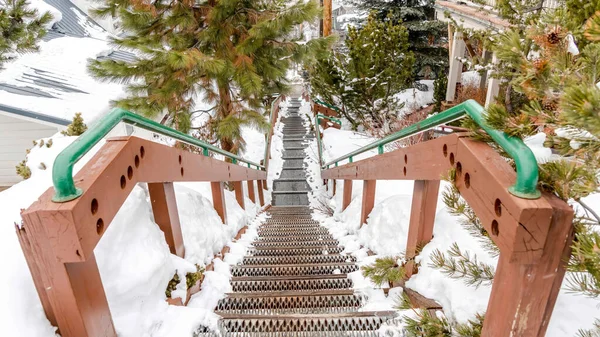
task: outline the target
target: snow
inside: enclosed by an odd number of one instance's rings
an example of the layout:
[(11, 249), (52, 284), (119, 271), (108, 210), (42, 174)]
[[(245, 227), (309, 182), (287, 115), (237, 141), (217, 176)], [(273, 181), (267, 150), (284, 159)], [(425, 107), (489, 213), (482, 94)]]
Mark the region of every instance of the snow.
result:
[[(353, 181), (352, 200), (347, 209), (341, 212), (343, 181), (337, 181), (337, 190), (333, 198), (331, 188), (327, 193), (321, 179), (317, 160), (307, 159), (311, 182), (311, 204), (315, 206), (324, 201), (335, 210), (334, 216), (330, 218), (316, 212), (314, 217), (322, 223), (345, 248), (344, 253), (356, 256), (358, 264), (362, 266), (374, 262), (376, 258), (386, 256), (400, 256), (405, 252), (409, 223), (413, 181), (378, 181), (374, 207), (365, 224), (361, 227), (359, 222), (361, 209), (362, 181)], [(495, 267), (497, 263), (497, 257), (491, 256), (483, 247), (480, 241), (460, 225), (461, 217), (451, 216), (439, 195), (438, 199), (433, 239), (424, 248), (415, 261), (420, 264), (419, 272), (406, 283), (406, 287), (413, 289), (425, 296), (435, 300), (443, 306), (445, 316), (453, 321), (464, 322), (475, 317), (476, 313), (485, 313), (491, 291), (491, 285), (484, 284), (477, 288), (468, 286), (460, 280), (450, 278), (429, 265), (431, 255), (436, 249), (445, 252), (455, 241), (465, 251), (477, 256), (477, 260)], [(559, 294), (546, 336), (551, 337), (573, 336), (581, 328), (591, 328), (595, 318), (600, 317), (600, 300), (570, 293), (562, 289)], [(374, 140), (366, 135), (350, 131), (330, 128), (323, 131), (324, 157), (326, 162), (363, 146)], [(393, 307), (395, 297), (368, 290), (375, 286), (358, 272), (350, 274), (356, 290), (371, 297), (366, 308), (388, 310)], [(538, 134), (525, 140), (540, 162), (550, 159), (551, 152), (542, 146), (546, 135)], [(583, 200), (600, 211), (600, 194), (593, 194)], [(375, 155), (375, 151), (354, 157), (354, 162)], [(383, 330), (397, 331), (397, 327), (382, 327)], [(308, 151), (316, 151), (316, 144), (311, 144)], [(400, 315), (411, 314), (411, 311), (399, 311)], [(440, 191), (444, 190), (448, 183), (442, 182)], [(377, 254), (368, 257), (367, 249)]]
[(29, 8), (37, 10), (40, 16), (47, 12), (52, 15), (52, 19), (44, 26), (46, 30), (51, 29), (54, 24), (62, 20), (62, 13), (54, 7), (48, 4), (42, 0), (29, 0)]

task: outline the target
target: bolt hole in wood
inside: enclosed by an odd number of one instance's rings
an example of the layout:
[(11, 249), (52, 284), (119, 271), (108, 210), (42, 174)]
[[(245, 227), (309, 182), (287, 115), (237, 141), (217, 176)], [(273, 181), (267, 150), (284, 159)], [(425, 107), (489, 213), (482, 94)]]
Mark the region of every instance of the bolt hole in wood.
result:
[(97, 199), (94, 198), (91, 203), (91, 211), (92, 215), (95, 215), (97, 213), (99, 205)]
[(99, 235), (103, 233), (104, 229), (104, 223), (102, 218), (99, 218), (97, 221), (96, 226), (97, 234)]
[(404, 158), (404, 163), (407, 164), (407, 156), (405, 153)]
[(120, 183), (121, 189), (124, 189), (126, 186), (126, 179), (124, 175), (122, 175), (120, 179)]
[(180, 166), (182, 162), (182, 157), (180, 154), (178, 159)]
[(455, 161), (454, 154), (452, 153), (450, 153), (450, 158), (449, 158), (451, 165), (454, 165)]
[(447, 146), (445, 143), (443, 146), (443, 153), (444, 157), (447, 157), (448, 153), (447, 150)]
[(127, 170), (127, 176), (130, 181), (133, 177), (133, 169), (130, 165)]
[(496, 236), (499, 234), (499, 225), (497, 220), (493, 220), (492, 223), (492, 234)]
[(406, 166), (405, 168), (404, 166), (403, 171), (404, 176), (406, 176), (407, 172)]
[(500, 217), (502, 212), (502, 205), (500, 200), (498, 199), (496, 199), (495, 202), (495, 212), (498, 217)]
[(458, 177), (462, 175), (462, 164), (459, 162), (457, 162), (456, 169), (456, 177)]
[(140, 164), (140, 159), (138, 155), (136, 155), (134, 159), (134, 163), (136, 168), (138, 168)]
[(145, 150), (143, 146), (141, 146), (140, 149), (140, 153), (142, 160), (145, 156)]
[(466, 187), (466, 188), (470, 188), (470, 177), (469, 173), (466, 173), (464, 179), (464, 183)]
[(181, 175), (183, 178), (184, 174), (184, 170), (183, 166), (180, 170)]

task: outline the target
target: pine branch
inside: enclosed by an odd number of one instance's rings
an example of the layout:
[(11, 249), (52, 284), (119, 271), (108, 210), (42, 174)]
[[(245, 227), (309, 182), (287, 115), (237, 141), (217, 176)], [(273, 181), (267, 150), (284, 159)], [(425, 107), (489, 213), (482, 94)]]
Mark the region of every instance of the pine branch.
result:
[(452, 247), (447, 252), (448, 256), (444, 253), (436, 249), (431, 256), (431, 262), (429, 265), (433, 268), (440, 269), (446, 275), (452, 278), (461, 279), (468, 285), (478, 287), (484, 284), (491, 284), (496, 270), (491, 266), (478, 261), (476, 255), (472, 256), (467, 252), (462, 252), (457, 243), (453, 243)]
[(403, 266), (398, 263), (399, 259), (398, 257), (386, 257), (384, 258), (378, 258), (373, 264), (366, 266), (361, 267), (362, 272), (363, 276), (368, 278), (372, 280), (376, 285), (380, 286), (385, 283), (391, 284), (398, 281), (402, 280), (405, 276), (405, 271)]

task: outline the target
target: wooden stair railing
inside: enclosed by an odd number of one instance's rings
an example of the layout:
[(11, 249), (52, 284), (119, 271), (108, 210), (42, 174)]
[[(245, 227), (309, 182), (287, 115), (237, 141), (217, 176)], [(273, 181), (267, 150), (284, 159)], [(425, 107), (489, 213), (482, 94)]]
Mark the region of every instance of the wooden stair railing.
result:
[[(242, 181), (247, 181), (249, 189), (257, 181), (257, 194), (262, 206), (264, 200), (262, 182), (266, 180), (266, 173), (263, 166), (244, 159), (142, 117), (120, 109), (116, 109), (92, 127), (58, 156), (53, 169), (54, 188), (50, 188), (22, 214), (23, 224), (17, 231), (26, 260), (47, 317), (63, 337), (117, 337), (94, 254), (95, 248), (135, 185), (142, 182), (147, 183), (155, 220), (163, 232), (171, 252), (183, 258), (184, 249), (173, 183), (186, 181), (211, 182), (213, 204), (223, 223), (227, 224), (227, 212), (224, 197), (223, 182), (232, 182), (236, 189), (236, 200), (244, 207)], [(198, 154), (135, 137), (120, 137), (109, 139), (77, 174), (72, 178), (73, 165), (80, 159), (116, 125), (123, 121), (201, 148), (204, 154)], [(208, 156), (211, 151), (229, 158), (231, 162), (222, 161)]]
[[(417, 246), (428, 243), (432, 238), (440, 181), (453, 168), (456, 172), (456, 185), (461, 195), (473, 209), (491, 238), (501, 251), (483, 327), (482, 337), (544, 337), (564, 275), (573, 234), (573, 210), (568, 204), (551, 194), (539, 192), (536, 187), (538, 178), (537, 164), (531, 150), (518, 139), (510, 137), (486, 125), (483, 118), (483, 108), (473, 101), (468, 101), (420, 122), (376, 142), (322, 165), (321, 177), (325, 180), (343, 180), (343, 210), (351, 203), (352, 182), (359, 179), (364, 182), (362, 201), (361, 225), (365, 224), (373, 207), (377, 180), (415, 180), (406, 255), (408, 260), (414, 257)], [(516, 160), (517, 172), (490, 145), (472, 140), (461, 134), (452, 134), (386, 153), (383, 147), (388, 143), (411, 136), (466, 115), (471, 116), (506, 151)], [(354, 156), (377, 148), (379, 155), (353, 162)], [(408, 277), (414, 272), (412, 266), (407, 266)], [(321, 139), (317, 127), (317, 140)]]

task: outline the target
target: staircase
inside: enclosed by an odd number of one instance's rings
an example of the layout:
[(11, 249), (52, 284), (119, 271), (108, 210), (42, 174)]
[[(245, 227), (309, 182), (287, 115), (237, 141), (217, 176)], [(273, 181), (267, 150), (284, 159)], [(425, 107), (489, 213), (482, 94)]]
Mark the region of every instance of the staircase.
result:
[(297, 99), (291, 99), (288, 108), (288, 113), (287, 117), (282, 117), (280, 121), (284, 124), (283, 133), (283, 140), (284, 148), (283, 157), (284, 163), (279, 179), (274, 180), (272, 196), (272, 206), (308, 205), (308, 198), (309, 186), (306, 180), (306, 173), (303, 166), (305, 155), (305, 149), (309, 141), (314, 139), (314, 134), (303, 125), (303, 118), (299, 115), (300, 101)]
[(206, 329), (197, 332), (196, 336), (236, 336), (376, 336), (380, 325), (396, 315), (393, 311), (377, 312), (359, 311), (367, 298), (355, 293), (347, 274), (358, 270), (354, 257), (341, 254), (343, 250), (325, 228), (312, 218), (307, 196), (309, 190), (303, 165), (305, 140), (311, 138), (298, 115), (299, 101), (292, 98), (291, 115), (282, 119), (286, 124), (284, 129), (285, 159), (281, 177), (275, 181), (273, 195), (275, 205), (268, 210), (270, 218), (258, 228), (258, 237), (241, 264), (232, 268), (232, 292), (219, 302), (215, 312), (221, 316), (219, 332), (211, 332)]

